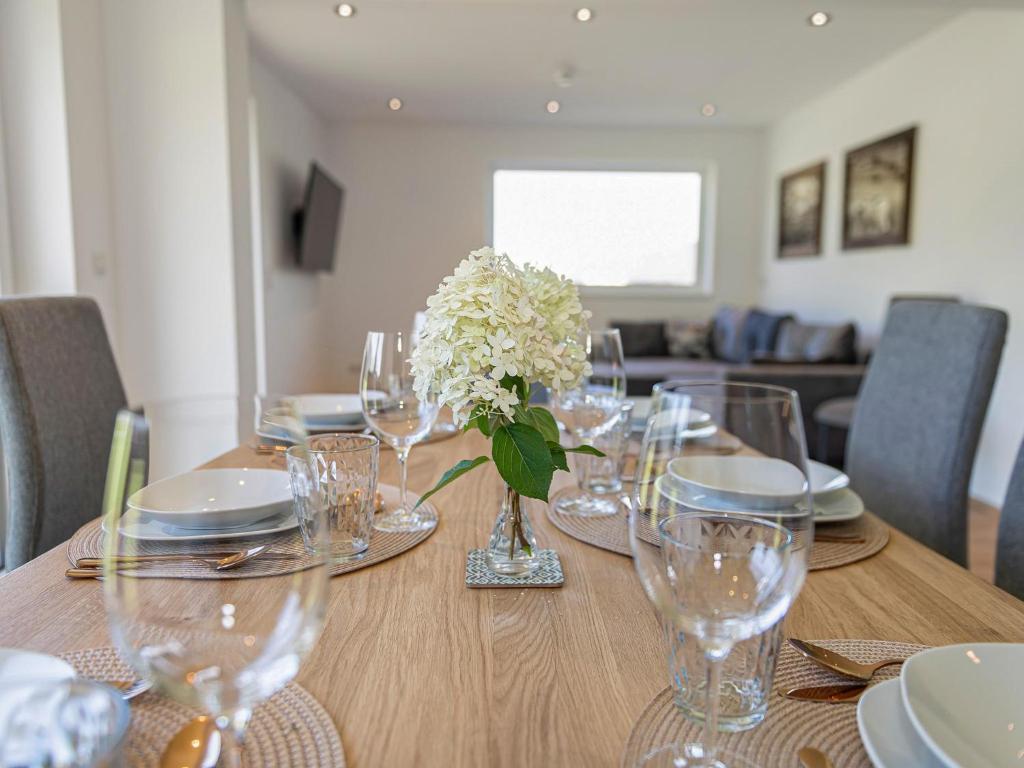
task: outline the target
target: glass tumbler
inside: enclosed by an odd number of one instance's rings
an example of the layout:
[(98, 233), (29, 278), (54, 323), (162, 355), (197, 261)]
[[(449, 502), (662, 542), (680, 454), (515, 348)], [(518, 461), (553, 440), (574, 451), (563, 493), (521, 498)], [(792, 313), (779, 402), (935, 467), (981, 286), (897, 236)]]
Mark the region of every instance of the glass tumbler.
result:
[[(307, 439), (304, 452), (298, 445), (288, 449), (288, 464), (300, 527), (307, 549), (311, 549), (311, 543), (319, 540), (317, 531), (312, 528), (321, 519), (327, 527), (328, 560), (337, 563), (360, 559), (368, 549), (374, 513), (379, 461), (379, 441), (375, 436), (342, 433), (318, 435)], [(305, 515), (303, 510), (322, 505), (325, 515)]]
[(593, 439), (593, 446), (605, 453), (605, 457), (593, 457), (579, 454), (575, 457), (582, 477), (580, 485), (584, 490), (597, 495), (617, 494), (623, 490), (622, 475), (632, 430), (632, 414), (635, 404), (631, 401), (625, 401), (621, 407), (619, 419), (605, 432)]

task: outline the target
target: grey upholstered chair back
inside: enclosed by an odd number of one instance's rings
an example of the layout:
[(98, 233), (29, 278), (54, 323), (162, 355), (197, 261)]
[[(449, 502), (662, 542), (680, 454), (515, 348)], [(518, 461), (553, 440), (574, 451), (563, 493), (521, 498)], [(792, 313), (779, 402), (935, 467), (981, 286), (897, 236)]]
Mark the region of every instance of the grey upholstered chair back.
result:
[(79, 526), (100, 515), (109, 452), (117, 411), (125, 406), (125, 395), (98, 306), (90, 299), (75, 297), (0, 300), (0, 436), (7, 473), (7, 517), (4, 565), (11, 570), (68, 538)]
[(995, 581), (996, 585), (1019, 598), (1024, 600), (1024, 445), (1022, 445), (1017, 455), (1000, 516), (997, 546)]
[(893, 304), (860, 393), (847, 445), (847, 470), (853, 486), (870, 509), (891, 524), (958, 563), (965, 564), (968, 483), (983, 422), (1001, 356), (1008, 316), (1000, 310), (960, 304), (915, 301)]

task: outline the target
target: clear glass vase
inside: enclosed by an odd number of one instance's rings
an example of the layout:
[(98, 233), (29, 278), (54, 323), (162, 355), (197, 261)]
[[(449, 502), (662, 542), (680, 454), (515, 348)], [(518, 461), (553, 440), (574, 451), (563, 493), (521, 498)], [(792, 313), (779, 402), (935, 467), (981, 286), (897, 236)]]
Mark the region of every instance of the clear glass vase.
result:
[(487, 562), (491, 570), (500, 575), (515, 577), (524, 577), (537, 570), (541, 563), (535, 535), (520, 494), (506, 484), (504, 490), (502, 503), (489, 540), (487, 551)]

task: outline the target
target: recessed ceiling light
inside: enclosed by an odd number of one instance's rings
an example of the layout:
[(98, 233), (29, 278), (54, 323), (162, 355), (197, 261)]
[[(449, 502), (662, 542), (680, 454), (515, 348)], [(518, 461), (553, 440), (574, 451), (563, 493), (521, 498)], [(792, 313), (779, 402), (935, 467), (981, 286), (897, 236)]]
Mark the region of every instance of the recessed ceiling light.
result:
[(717, 113), (717, 109), (715, 105), (711, 103), (706, 103), (701, 106), (700, 112), (703, 116), (708, 117), (712, 117)]
[(822, 27), (829, 23), (831, 19), (830, 15), (823, 11), (817, 11), (808, 16), (808, 23), (814, 27)]
[(577, 21), (583, 22), (587, 22), (592, 20), (594, 16), (593, 12), (590, 8), (582, 7), (575, 12), (575, 17)]
[(402, 100), (396, 97), (392, 97), (388, 102), (388, 106), (391, 111), (396, 111), (400, 110), (403, 106)]
[(342, 3), (335, 7), (336, 14), (340, 17), (345, 18), (349, 18), (355, 15), (356, 9), (354, 6), (348, 3)]
[(560, 109), (560, 105), (559, 101), (555, 100), (549, 100), (545, 106), (546, 110), (549, 114), (556, 114)]

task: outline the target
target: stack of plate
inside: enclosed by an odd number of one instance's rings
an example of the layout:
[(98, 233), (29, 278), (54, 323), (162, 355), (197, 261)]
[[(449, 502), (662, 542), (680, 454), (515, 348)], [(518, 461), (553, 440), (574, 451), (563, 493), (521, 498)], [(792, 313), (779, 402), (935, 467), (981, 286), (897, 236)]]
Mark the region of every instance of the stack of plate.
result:
[(936, 648), (916, 654), (904, 663), (899, 679), (887, 681), (870, 687), (860, 699), (857, 712), (858, 727), (866, 750), (875, 768), (927, 768), (943, 766), (951, 768), (1020, 766), (1024, 752), (1024, 700), (1019, 693), (1024, 686), (1024, 644), (969, 644)]
[(169, 541), (207, 540), (249, 537), (288, 530), (298, 525), (293, 509), (289, 474), (279, 470), (244, 468), (198, 470), (158, 481), (134, 493), (127, 502), (129, 508), (138, 513), (123, 516), (119, 531), (126, 537), (144, 540)]
[[(690, 408), (688, 414), (688, 429), (691, 433), (688, 437), (705, 437), (715, 433), (717, 429), (710, 414), (700, 409)], [(634, 402), (631, 429), (634, 433), (643, 433), (646, 428), (650, 413), (652, 397), (641, 396), (629, 398)], [(675, 428), (675, 414), (664, 414), (667, 427)]]
[[(756, 456), (712, 456), (681, 456), (668, 463), (667, 485), (685, 506), (702, 511), (760, 513), (775, 515), (803, 513), (806, 485), (803, 473), (795, 466), (781, 459)], [(864, 507), (859, 497), (849, 487), (849, 477), (840, 471), (818, 462), (809, 461), (810, 484), (816, 522), (839, 522), (855, 519), (863, 513)]]
[(363, 417), (361, 399), (358, 394), (306, 394), (282, 398), (286, 406), (268, 409), (263, 415), (261, 425), (256, 434), (266, 439), (288, 442), (293, 441), (284, 421), (292, 408), (301, 419), (304, 427), (309, 433), (359, 431), (365, 429), (366, 425)]

